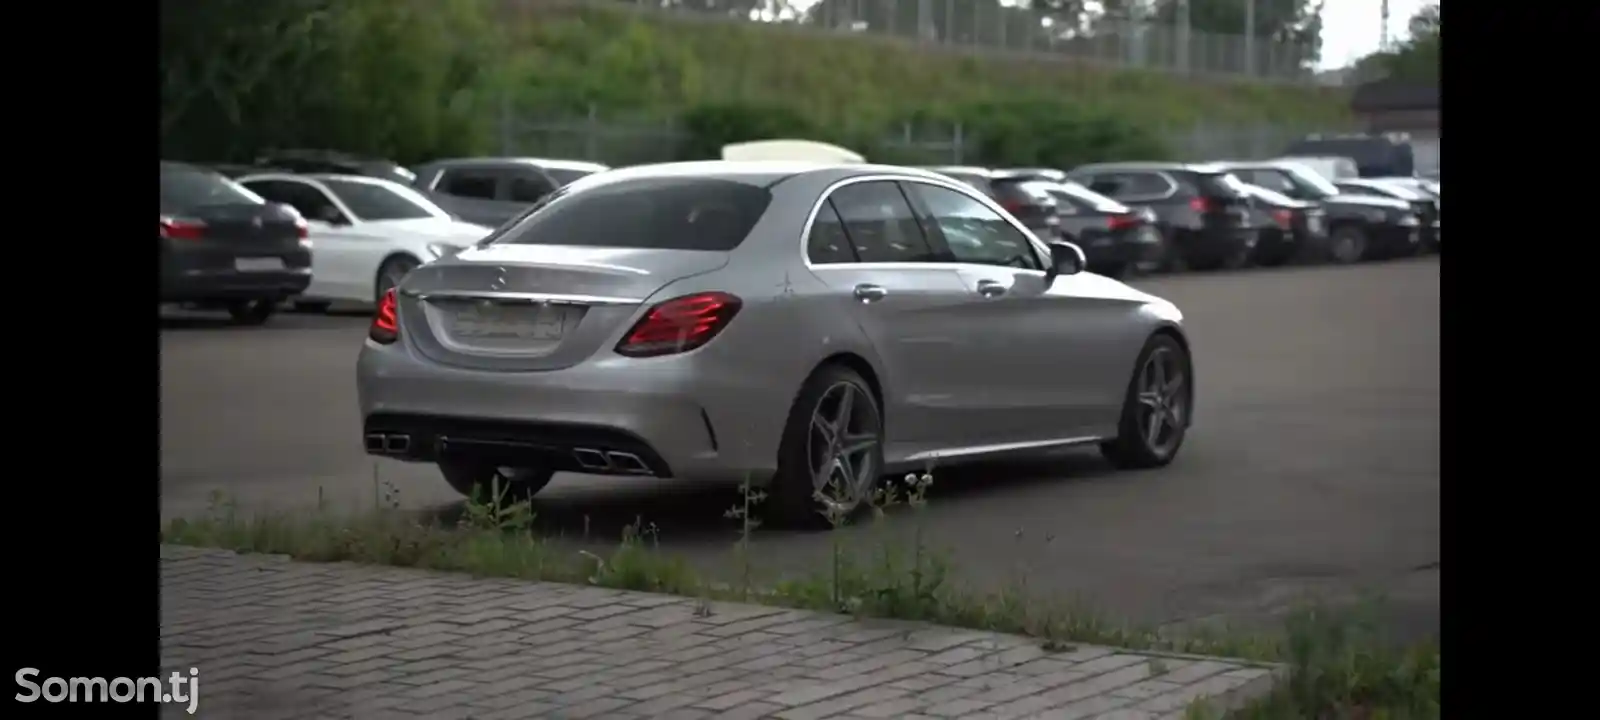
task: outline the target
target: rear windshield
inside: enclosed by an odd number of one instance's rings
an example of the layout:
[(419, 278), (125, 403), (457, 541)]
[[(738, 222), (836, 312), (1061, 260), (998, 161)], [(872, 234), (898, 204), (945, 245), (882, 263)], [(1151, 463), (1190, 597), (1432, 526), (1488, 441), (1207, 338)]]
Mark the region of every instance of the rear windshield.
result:
[(398, 184), (383, 184), (332, 179), (326, 179), (322, 182), (360, 219), (367, 221), (381, 221), (438, 218), (448, 218), (448, 214), (409, 188)]
[(496, 244), (568, 245), (603, 247), (708, 251), (728, 251), (737, 247), (763, 215), (772, 198), (765, 188), (737, 181), (703, 178), (653, 178), (617, 182), (574, 193), (554, 192), (549, 199), (489, 242)]
[(1246, 192), (1242, 182), (1229, 173), (1196, 173), (1194, 176), (1195, 184), (1200, 193), (1208, 197), (1227, 198), (1235, 198), (1244, 196)]
[(219, 174), (190, 167), (162, 165), (160, 183), (160, 211), (164, 213), (177, 213), (204, 206), (231, 204), (243, 204), (260, 205), (265, 203), (264, 199), (235, 182)]
[(1056, 201), (1050, 191), (1051, 185), (1045, 182), (1030, 180), (1019, 181), (1015, 180), (995, 180), (993, 183), (996, 193), (1006, 197), (1021, 200), (1040, 205), (1055, 205)]
[(1052, 186), (1056, 192), (1071, 198), (1097, 211), (1118, 213), (1129, 211), (1126, 206), (1101, 194), (1095, 192), (1075, 182), (1068, 181)]

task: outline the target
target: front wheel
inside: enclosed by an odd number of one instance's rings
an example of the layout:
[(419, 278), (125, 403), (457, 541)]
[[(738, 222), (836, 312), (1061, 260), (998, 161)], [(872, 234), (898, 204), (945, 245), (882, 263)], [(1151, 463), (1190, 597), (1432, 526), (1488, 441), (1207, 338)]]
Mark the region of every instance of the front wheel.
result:
[(258, 299), (245, 301), (235, 301), (228, 304), (227, 311), (234, 322), (241, 325), (261, 325), (266, 323), (275, 312), (277, 303), (269, 299)]
[(824, 520), (831, 524), (842, 524), (872, 500), (882, 469), (883, 422), (875, 394), (859, 374), (844, 366), (829, 364), (818, 369), (803, 385), (791, 409), (780, 444), (777, 470), (764, 508), (772, 520), (787, 526), (815, 526)]
[(1333, 262), (1341, 264), (1353, 264), (1361, 261), (1366, 258), (1369, 244), (1367, 234), (1363, 228), (1353, 225), (1343, 225), (1333, 230), (1328, 242), (1329, 255)]
[(515, 468), (490, 466), (477, 463), (453, 461), (440, 461), (439, 467), (446, 481), (452, 488), (465, 497), (478, 502), (488, 503), (495, 500), (510, 503), (530, 499), (550, 483), (555, 471), (536, 468)]
[(1164, 333), (1153, 336), (1140, 354), (1133, 377), (1128, 387), (1116, 438), (1101, 444), (1102, 454), (1116, 467), (1126, 469), (1154, 468), (1167, 465), (1175, 458), (1183, 442), (1191, 420), (1192, 398), (1191, 362), (1187, 350), (1173, 337)]

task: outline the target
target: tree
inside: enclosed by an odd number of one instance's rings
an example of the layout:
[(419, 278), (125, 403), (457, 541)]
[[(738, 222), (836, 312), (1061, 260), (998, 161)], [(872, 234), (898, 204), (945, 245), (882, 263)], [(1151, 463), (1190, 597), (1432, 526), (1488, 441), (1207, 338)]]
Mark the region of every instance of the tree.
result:
[(1367, 81), (1388, 78), (1422, 82), (1437, 82), (1439, 74), (1440, 53), (1440, 6), (1436, 4), (1422, 7), (1408, 22), (1409, 37), (1389, 50), (1376, 52), (1363, 58), (1354, 65), (1353, 74), (1357, 81)]
[(806, 12), (803, 22), (846, 31), (857, 31), (941, 41), (954, 44), (1026, 47), (1031, 35), (1036, 39), (1044, 35), (1038, 16), (1028, 9), (1003, 6), (996, 0), (821, 0)]

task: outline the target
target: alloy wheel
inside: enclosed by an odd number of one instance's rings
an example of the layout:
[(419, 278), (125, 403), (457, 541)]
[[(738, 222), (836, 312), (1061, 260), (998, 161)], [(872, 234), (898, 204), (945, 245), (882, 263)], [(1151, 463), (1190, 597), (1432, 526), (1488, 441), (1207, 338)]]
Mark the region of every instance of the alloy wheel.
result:
[(1159, 348), (1149, 356), (1140, 371), (1137, 398), (1139, 406), (1138, 425), (1141, 435), (1149, 450), (1159, 455), (1166, 455), (1174, 450), (1181, 439), (1187, 421), (1188, 399), (1186, 368), (1180, 358), (1168, 348)]
[(830, 513), (840, 516), (848, 514), (869, 498), (879, 474), (878, 451), (881, 422), (876, 405), (861, 387), (851, 382), (838, 382), (823, 393), (813, 411), (808, 434), (807, 449), (814, 492)]

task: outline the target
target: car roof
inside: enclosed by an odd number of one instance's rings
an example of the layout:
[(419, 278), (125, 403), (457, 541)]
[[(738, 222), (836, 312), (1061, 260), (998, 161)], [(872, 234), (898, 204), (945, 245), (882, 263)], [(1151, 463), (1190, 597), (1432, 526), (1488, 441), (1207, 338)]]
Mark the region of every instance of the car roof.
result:
[(1058, 169), (1038, 167), (1028, 168), (1006, 168), (994, 170), (995, 178), (1028, 178), (1041, 179), (1053, 182), (1057, 182), (1065, 178), (1066, 173)]
[(427, 166), (438, 166), (445, 167), (456, 165), (519, 164), (534, 165), (542, 168), (566, 170), (598, 172), (609, 170), (610, 166), (593, 162), (574, 160), (530, 157), (487, 156), (479, 157), (450, 158), (434, 160), (422, 165)]
[(1090, 164), (1079, 166), (1070, 171), (1069, 175), (1085, 171), (1167, 171), (1213, 173), (1225, 172), (1227, 168), (1211, 163), (1185, 163), (1165, 161), (1127, 161)]
[(268, 170), (267, 171), (241, 176), (235, 179), (242, 182), (248, 181), (283, 180), (293, 181), (298, 180), (312, 180), (320, 183), (331, 180), (336, 181), (384, 186), (400, 184), (394, 181), (365, 175), (333, 173), (298, 173)]
[(794, 176), (825, 172), (835, 173), (842, 179), (851, 177), (875, 175), (897, 175), (949, 182), (951, 180), (938, 173), (912, 167), (850, 163), (825, 163), (798, 161), (744, 161), (706, 160), (642, 165), (616, 169), (582, 178), (574, 183), (573, 187), (583, 189), (633, 180), (682, 177), (689, 178), (696, 177), (731, 180), (757, 185), (770, 185)]
[(995, 171), (990, 168), (977, 166), (914, 166), (915, 168), (941, 174), (961, 174), (972, 175), (990, 179), (995, 178)]

